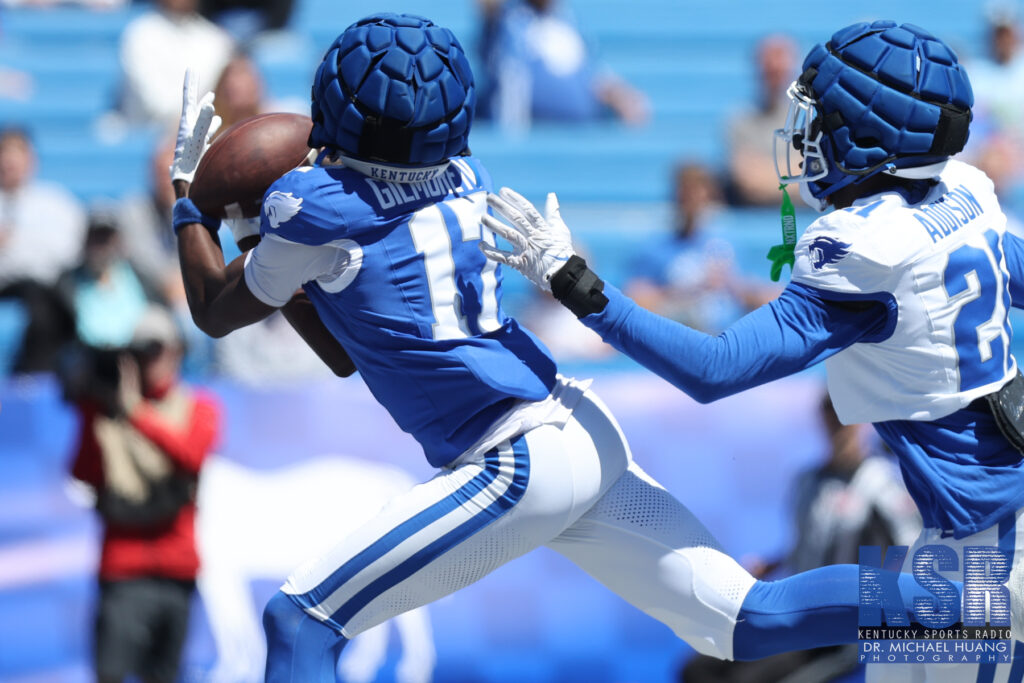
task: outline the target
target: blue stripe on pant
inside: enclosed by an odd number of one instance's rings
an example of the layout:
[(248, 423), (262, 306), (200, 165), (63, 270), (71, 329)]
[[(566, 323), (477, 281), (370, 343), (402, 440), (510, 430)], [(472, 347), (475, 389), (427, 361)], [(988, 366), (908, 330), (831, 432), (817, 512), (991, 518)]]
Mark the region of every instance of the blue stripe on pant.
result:
[[(508, 488), (488, 506), (463, 523), (427, 545), (393, 568), (375, 579), (332, 612), (328, 621), (335, 629), (342, 629), (351, 618), (377, 597), (400, 583), (508, 512), (520, 501), (525, 493), (529, 478), (529, 454), (525, 438), (521, 436), (511, 442), (514, 468)], [(501, 457), (497, 448), (485, 454), (483, 471), (449, 495), (400, 524), (345, 563), (311, 591), (290, 597), (307, 609), (320, 605), (348, 581), (383, 557), (394, 548), (427, 527), (467, 504), (473, 498), (498, 482), (501, 471)]]

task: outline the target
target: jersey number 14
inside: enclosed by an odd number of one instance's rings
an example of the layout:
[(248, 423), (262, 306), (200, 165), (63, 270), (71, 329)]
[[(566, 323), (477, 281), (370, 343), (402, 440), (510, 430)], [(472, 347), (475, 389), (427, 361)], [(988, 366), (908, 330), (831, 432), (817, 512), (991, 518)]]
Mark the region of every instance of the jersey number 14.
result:
[[(477, 192), (422, 208), (414, 214), (408, 224), (414, 247), (424, 258), (424, 267), (429, 286), (430, 302), (434, 321), (432, 329), (434, 339), (458, 339), (494, 331), (501, 327), (498, 314), (496, 263), (483, 258), (476, 243), (482, 239), (493, 241), (493, 234), (482, 229), (481, 217), (486, 210), (486, 192)], [(474, 263), (481, 263), (478, 287), (474, 293), (459, 287), (456, 281), (456, 256), (458, 252)], [(474, 274), (462, 272), (463, 277)], [(467, 254), (466, 249), (474, 250)]]

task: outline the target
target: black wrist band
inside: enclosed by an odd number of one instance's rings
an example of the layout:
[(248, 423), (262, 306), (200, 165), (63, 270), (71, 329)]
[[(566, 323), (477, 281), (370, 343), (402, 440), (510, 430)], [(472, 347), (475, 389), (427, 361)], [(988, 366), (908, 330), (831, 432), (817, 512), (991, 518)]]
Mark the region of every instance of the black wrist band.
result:
[(604, 282), (592, 271), (588, 268), (585, 260), (574, 254), (561, 269), (555, 273), (551, 280), (552, 292), (556, 299), (569, 309), (579, 318), (603, 311), (608, 302), (607, 297), (603, 294)]

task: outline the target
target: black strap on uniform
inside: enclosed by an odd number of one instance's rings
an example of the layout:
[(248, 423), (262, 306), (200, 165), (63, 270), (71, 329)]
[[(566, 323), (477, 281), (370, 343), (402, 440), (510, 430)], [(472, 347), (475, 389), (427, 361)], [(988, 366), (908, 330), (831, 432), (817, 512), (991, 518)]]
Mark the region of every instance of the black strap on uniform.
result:
[(999, 390), (985, 396), (988, 405), (1000, 431), (1007, 440), (1019, 451), (1024, 453), (1024, 377), (1019, 369), (1016, 376)]
[(552, 292), (555, 298), (580, 318), (590, 314), (602, 312), (609, 301), (603, 293), (604, 282), (592, 271), (588, 268), (585, 259), (573, 254), (561, 269), (555, 273), (551, 280)]

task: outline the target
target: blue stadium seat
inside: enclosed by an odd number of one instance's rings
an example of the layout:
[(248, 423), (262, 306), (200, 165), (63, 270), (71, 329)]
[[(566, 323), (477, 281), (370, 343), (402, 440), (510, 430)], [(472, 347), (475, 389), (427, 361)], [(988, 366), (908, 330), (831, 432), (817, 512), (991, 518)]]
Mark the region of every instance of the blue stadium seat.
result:
[[(645, 92), (651, 101), (653, 122), (640, 131), (607, 125), (557, 130), (537, 127), (522, 139), (511, 139), (481, 122), (471, 140), (474, 151), (483, 157), (499, 181), (529, 189), (558, 188), (570, 201), (660, 201), (666, 197), (666, 174), (678, 159), (697, 159), (719, 168), (722, 162), (722, 125), (729, 113), (750, 99), (755, 89), (752, 56), (755, 40), (771, 31), (792, 34), (803, 48), (823, 38), (822, 26), (840, 26), (867, 16), (892, 14), (896, 20), (916, 19), (957, 44), (976, 45), (983, 24), (977, 7), (953, 0), (907, 0), (895, 7), (885, 0), (865, 0), (855, 6), (795, 0), (782, 12), (770, 3), (744, 2), (741, 7), (716, 0), (689, 0), (684, 7), (665, 0), (633, 0), (626, 12), (619, 0), (568, 0), (603, 63)], [(125, 24), (147, 6), (136, 2), (116, 11), (96, 12), (72, 6), (4, 10), (4, 41), (0, 45), (1, 63), (30, 73), (37, 86), (29, 102), (0, 100), (0, 119), (30, 126), (41, 145), (44, 175), (62, 181), (83, 198), (98, 196), (139, 185), (148, 151), (142, 146), (106, 145), (94, 134), (94, 121), (114, 102), (119, 76), (116, 45)], [(254, 55), (274, 100), (305, 101), (313, 68), (323, 50), (350, 22), (381, 9), (374, 0), (298, 0), (291, 22), (289, 40), (254, 46)], [(388, 9), (423, 14), (454, 30), (472, 52), (478, 38), (479, 9), (473, 0), (436, 3), (425, 0), (394, 0)], [(87, 172), (89, 155), (95, 158), (96, 173)], [(58, 152), (69, 139), (82, 143)]]
[(68, 5), (42, 8), (27, 7), (15, 8), (5, 8), (3, 14), (5, 37), (24, 39), (43, 49), (48, 49), (73, 42), (93, 42), (104, 45), (116, 43), (125, 24), (132, 18), (146, 9), (143, 3), (130, 3), (123, 8), (100, 11)]

